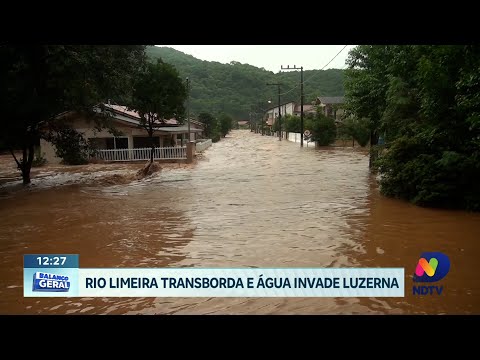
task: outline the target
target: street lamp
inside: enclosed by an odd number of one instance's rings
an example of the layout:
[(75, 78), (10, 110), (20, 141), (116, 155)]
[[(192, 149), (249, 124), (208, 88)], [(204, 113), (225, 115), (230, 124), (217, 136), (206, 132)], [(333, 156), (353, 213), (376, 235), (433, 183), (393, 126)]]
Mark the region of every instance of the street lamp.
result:
[[(263, 115), (262, 118), (262, 136), (264, 133), (264, 128), (265, 120), (263, 119)], [(268, 100), (267, 103), (270, 104), (273, 102), (270, 100)], [(267, 118), (268, 120), (268, 117)]]

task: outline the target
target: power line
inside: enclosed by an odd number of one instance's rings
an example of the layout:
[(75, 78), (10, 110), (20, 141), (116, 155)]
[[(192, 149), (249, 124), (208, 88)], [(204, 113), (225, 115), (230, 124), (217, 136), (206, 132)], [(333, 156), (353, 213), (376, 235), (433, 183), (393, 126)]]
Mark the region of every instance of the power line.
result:
[[(345, 45), (329, 62), (320, 69), (321, 70), (322, 70), (326, 67), (342, 52), (348, 45)], [(283, 93), (279, 95), (283, 95), (282, 96), (289, 93), (298, 87), (301, 84), (297, 84), (296, 86), (284, 93)], [(304, 83), (310, 80), (319, 74), (320, 73), (316, 73), (309, 78), (302, 83)]]
[[(348, 64), (346, 64), (339, 70), (345, 70), (347, 68)], [(321, 93), (317, 95), (320, 96), (328, 96), (324, 94), (325, 93), (319, 92)]]

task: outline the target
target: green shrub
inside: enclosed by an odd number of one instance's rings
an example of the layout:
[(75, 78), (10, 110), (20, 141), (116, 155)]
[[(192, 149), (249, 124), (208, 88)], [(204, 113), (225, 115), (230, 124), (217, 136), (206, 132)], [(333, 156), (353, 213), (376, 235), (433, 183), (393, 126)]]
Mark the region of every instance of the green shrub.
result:
[(62, 163), (70, 165), (80, 165), (88, 163), (90, 156), (93, 156), (94, 151), (87, 140), (83, 136), (74, 129), (69, 127), (63, 127), (56, 130), (54, 134), (51, 134), (49, 139), (55, 147), (56, 156), (62, 159)]
[(377, 160), (376, 164), (382, 175), (380, 182), (381, 191), (384, 195), (406, 199), (417, 205), (450, 208), (463, 208), (474, 210), (480, 210), (480, 191), (477, 186), (480, 178), (480, 164), (476, 162), (469, 156), (453, 151), (430, 151), (435, 147), (424, 142), (421, 134), (414, 137), (401, 137), (393, 141), (389, 149)]
[(320, 113), (317, 113), (314, 118), (311, 122), (312, 140), (316, 142), (320, 146), (327, 146), (331, 144), (335, 141), (336, 137), (336, 127), (334, 119), (327, 117)]
[(37, 153), (32, 163), (32, 167), (40, 167), (46, 164), (47, 162), (46, 158), (44, 157), (45, 153), (42, 154), (38, 153)]

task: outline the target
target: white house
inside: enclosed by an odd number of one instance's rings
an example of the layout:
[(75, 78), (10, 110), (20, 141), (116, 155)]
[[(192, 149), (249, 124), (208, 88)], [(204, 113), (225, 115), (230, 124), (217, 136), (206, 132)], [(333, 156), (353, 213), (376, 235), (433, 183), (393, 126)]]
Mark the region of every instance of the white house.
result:
[[(273, 106), (267, 110), (266, 115), (267, 113), (267, 125), (272, 126), (275, 122), (278, 117), (279, 113), (279, 106), (278, 105), (274, 106)], [(293, 102), (289, 102), (281, 104), (280, 105), (281, 116), (285, 116), (287, 114), (293, 115), (295, 111), (295, 103)]]
[[(118, 136), (114, 136), (106, 128), (99, 131), (95, 129), (94, 122), (75, 112), (68, 112), (62, 115), (62, 119), (94, 144), (98, 150), (129, 149), (146, 148), (151, 146), (151, 142), (145, 129), (140, 126), (140, 118), (139, 114), (133, 111), (129, 111), (126, 107), (118, 105), (103, 104), (111, 119), (113, 127), (122, 134)], [(173, 147), (185, 145), (188, 138), (188, 128), (187, 124), (180, 125), (176, 119), (169, 119), (163, 121), (154, 131), (154, 141), (157, 147)], [(40, 153), (44, 153), (47, 161), (51, 163), (60, 163), (61, 159), (55, 156), (55, 152), (54, 145), (42, 139), (40, 142)], [(190, 128), (191, 140), (194, 141), (203, 133), (203, 124), (197, 121), (191, 120)], [(100, 111), (98, 107), (96, 111)]]
[[(341, 121), (344, 114), (343, 106), (344, 104), (344, 97), (319, 97), (311, 104), (304, 104), (303, 109), (304, 114), (313, 113), (313, 114), (319, 109), (325, 116), (334, 118), (337, 121)], [(291, 102), (280, 104), (281, 114), (283, 117), (287, 114), (300, 116), (301, 112), (301, 106), (299, 103)], [(266, 113), (267, 115), (267, 125), (272, 126), (278, 117), (279, 106), (277, 105), (268, 109)]]

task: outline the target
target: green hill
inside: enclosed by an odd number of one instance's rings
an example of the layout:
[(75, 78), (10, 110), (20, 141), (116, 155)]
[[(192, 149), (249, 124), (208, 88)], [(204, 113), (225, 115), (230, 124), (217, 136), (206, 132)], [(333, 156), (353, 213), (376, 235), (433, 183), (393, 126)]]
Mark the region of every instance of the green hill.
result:
[[(189, 77), (191, 81), (191, 96), (190, 105), (192, 114), (197, 114), (202, 111), (207, 111), (215, 114), (224, 111), (237, 119), (249, 119), (248, 114), (252, 107), (260, 103), (268, 107), (267, 100), (273, 100), (275, 105), (278, 101), (277, 90), (276, 86), (267, 86), (266, 82), (282, 82), (282, 93), (287, 91), (299, 84), (300, 80), (299, 72), (290, 71), (275, 74), (262, 68), (236, 62), (228, 64), (200, 60), (192, 56), (171, 48), (163, 47), (147, 46), (147, 54), (151, 59), (160, 58), (164, 61), (175, 66), (183, 77)], [(335, 69), (328, 70), (310, 70), (304, 71), (304, 77), (305, 103), (309, 103), (318, 96), (343, 96), (344, 92), (343, 83), (343, 70)], [(300, 100), (300, 86), (281, 97), (282, 102)]]

